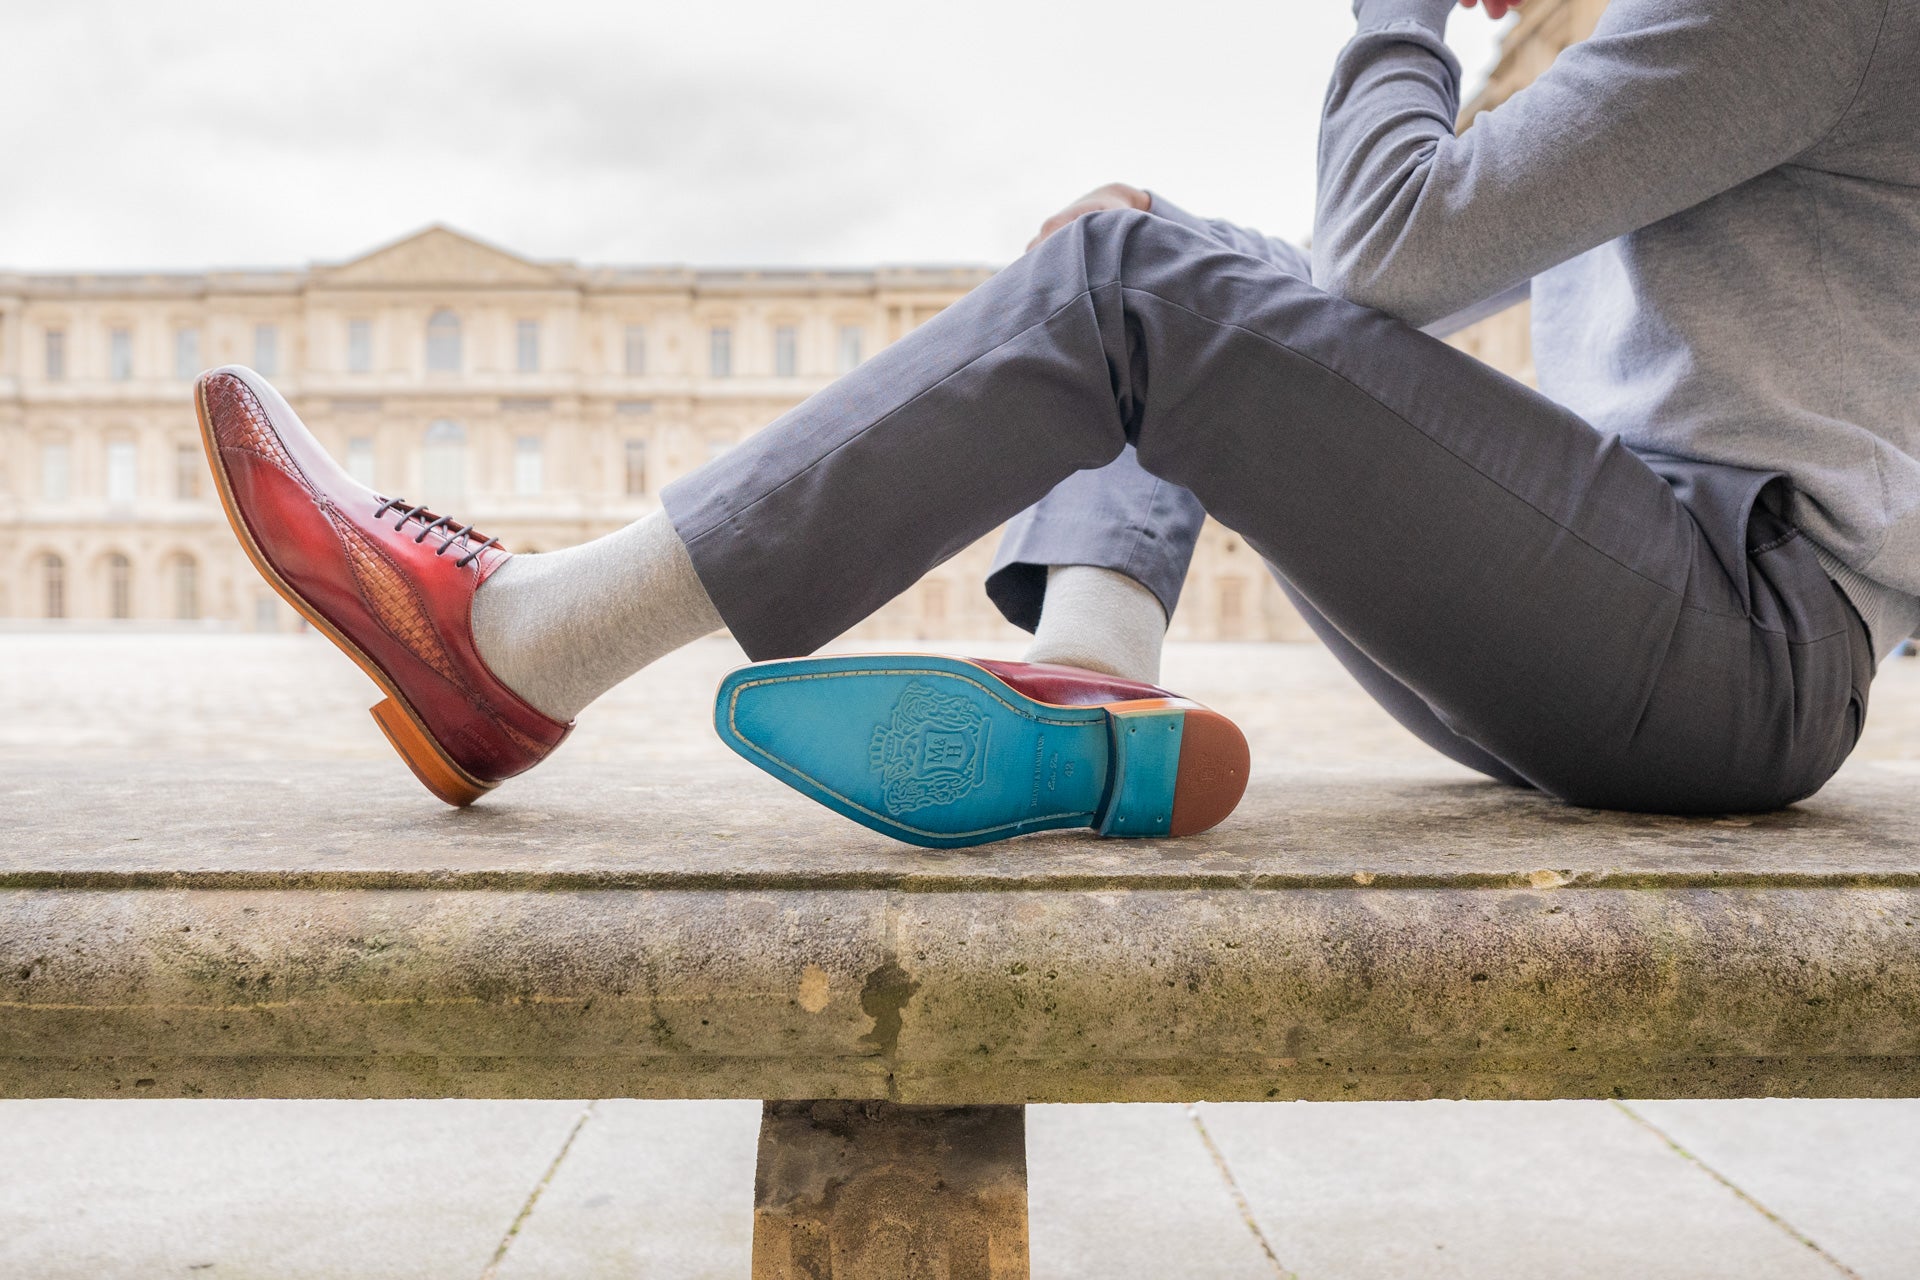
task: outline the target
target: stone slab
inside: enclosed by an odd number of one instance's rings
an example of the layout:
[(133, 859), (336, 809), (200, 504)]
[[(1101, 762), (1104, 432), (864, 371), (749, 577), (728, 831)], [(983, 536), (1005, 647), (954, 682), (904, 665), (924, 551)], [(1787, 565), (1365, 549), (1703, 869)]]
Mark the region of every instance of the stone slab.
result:
[(366, 715), (373, 686), (317, 636), (17, 634), (0, 634), (0, 804), (9, 837), (0, 843), (0, 886), (473, 887), (1306, 887), (1364, 882), (1384, 887), (1689, 884), (1920, 885), (1920, 662), (1889, 661), (1876, 681), (1868, 728), (1854, 759), (1821, 795), (1783, 814), (1715, 820), (1599, 815), (1491, 784), (1435, 756), (1380, 713), (1317, 645), (1174, 645), (1167, 650), (1167, 682), (1234, 715), (1254, 746), (1254, 781), (1242, 810), (1215, 832), (1181, 842), (1103, 842), (1082, 835), (1040, 836), (978, 850), (927, 852), (896, 844), (825, 812), (730, 755), (709, 727), (711, 690), (740, 654), (724, 639), (699, 643), (668, 656), (598, 702), (556, 758), (462, 813), (440, 807), (403, 771)]
[(0, 890), (0, 1096), (877, 1097), (909, 1102), (1481, 1097), (1905, 1096), (1920, 1093), (1920, 891), (1880, 889), (1559, 889), (1397, 890), (1351, 889), (912, 893), (863, 891)]
[(704, 721), (708, 691), (737, 656), (724, 642), (689, 647), (614, 692), (555, 760), (464, 812), (438, 806), (400, 769), (365, 718), (364, 679), (313, 638), (3, 636), (0, 647), (0, 858), (0, 1095), (866, 1097), (932, 1103), (1230, 1098), (1869, 1095), (1920, 1093), (1920, 748), (1894, 731), (1920, 726), (1920, 664), (1888, 664), (1859, 757), (1818, 797), (1779, 815), (1675, 820), (1574, 810), (1438, 762), (1370, 705), (1317, 648), (1215, 645), (1170, 652), (1168, 679), (1245, 723), (1259, 763), (1247, 805), (1216, 832), (1180, 842), (1041, 836), (971, 851), (916, 851), (838, 819), (726, 754)]
[(1636, 1102), (1630, 1105), (1688, 1153), (1736, 1185), (1863, 1280), (1909, 1280), (1920, 1267), (1920, 1103), (1903, 1100), (1856, 1101), (1773, 1099), (1711, 1102)]
[(1920, 888), (1920, 776), (1900, 765), (1865, 763), (1850, 767), (1816, 798), (1777, 814), (1682, 819), (1575, 809), (1536, 795), (1419, 766), (1348, 772), (1301, 770), (1257, 776), (1241, 809), (1219, 828), (1184, 840), (1101, 840), (1087, 833), (1037, 835), (974, 850), (920, 850), (891, 841), (812, 804), (744, 765), (708, 771), (663, 766), (640, 778), (607, 765), (585, 765), (517, 780), (467, 811), (445, 809), (387, 761), (290, 768), (241, 763), (202, 765), (130, 764), (113, 769), (110, 788), (97, 764), (7, 764), (0, 785), (8, 838), (0, 844), (0, 888), (889, 889), (930, 892), (1056, 889), (1887, 887)]
[(743, 1280), (749, 1273), (756, 1141), (761, 1109), (757, 1102), (604, 1101), (598, 1103), (510, 1246), (492, 1280), (579, 1280), (586, 1277), (669, 1277), (673, 1280)]
[(1299, 1106), (1203, 1106), (1200, 1110), (1283, 1267), (1312, 1280), (1607, 1280), (1833, 1280), (1835, 1269), (1607, 1103), (1488, 1106), (1466, 1102), (1423, 1105)]
[(1207, 1149), (1186, 1107), (1166, 1105), (1033, 1106), (1028, 1109), (1029, 1199), (1033, 1280), (1275, 1280), (1275, 1268), (1231, 1194), (1226, 1174)]
[(277, 1280), (439, 1280), (480, 1275), (582, 1109), (579, 1103), (440, 1102), (425, 1104), (248, 1101), (229, 1103), (146, 1101), (106, 1108), (71, 1102), (0, 1103), (0, 1275), (38, 1280), (132, 1280), (158, 1276), (273, 1277)]

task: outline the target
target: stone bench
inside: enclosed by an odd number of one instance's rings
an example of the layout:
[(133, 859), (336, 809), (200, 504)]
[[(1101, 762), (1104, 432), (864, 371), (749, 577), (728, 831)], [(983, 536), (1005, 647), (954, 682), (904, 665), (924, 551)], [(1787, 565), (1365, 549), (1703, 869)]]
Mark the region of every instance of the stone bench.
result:
[(1765, 817), (1685, 820), (1581, 812), (1432, 766), (1262, 771), (1237, 817), (1213, 834), (1171, 843), (1042, 836), (979, 851), (927, 852), (893, 844), (809, 806), (759, 776), (707, 756), (647, 772), (583, 763), (468, 812), (428, 806), (388, 762), (306, 764), (10, 763), (0, 785), (0, 1097), (754, 1097), (766, 1100), (756, 1201), (756, 1276), (1025, 1276), (1023, 1103), (1031, 1101), (1822, 1096), (1920, 1094), (1920, 809), (1904, 765), (1860, 763), (1801, 808)]

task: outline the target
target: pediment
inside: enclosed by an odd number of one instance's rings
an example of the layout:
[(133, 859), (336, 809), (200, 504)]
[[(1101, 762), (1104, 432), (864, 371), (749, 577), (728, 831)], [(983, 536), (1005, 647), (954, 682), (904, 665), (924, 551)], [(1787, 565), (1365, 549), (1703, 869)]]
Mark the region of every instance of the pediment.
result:
[(444, 226), (435, 225), (343, 264), (314, 270), (315, 283), (331, 286), (412, 288), (418, 287), (499, 286), (552, 286), (563, 282), (555, 268), (522, 258)]

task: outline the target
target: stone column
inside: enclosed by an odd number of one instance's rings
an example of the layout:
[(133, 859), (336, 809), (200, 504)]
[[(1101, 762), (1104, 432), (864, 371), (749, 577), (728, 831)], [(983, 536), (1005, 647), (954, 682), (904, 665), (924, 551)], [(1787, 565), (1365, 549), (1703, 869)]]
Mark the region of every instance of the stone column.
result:
[(1026, 1280), (1029, 1274), (1023, 1105), (909, 1106), (873, 1101), (792, 1101), (764, 1103), (756, 1172), (753, 1280)]

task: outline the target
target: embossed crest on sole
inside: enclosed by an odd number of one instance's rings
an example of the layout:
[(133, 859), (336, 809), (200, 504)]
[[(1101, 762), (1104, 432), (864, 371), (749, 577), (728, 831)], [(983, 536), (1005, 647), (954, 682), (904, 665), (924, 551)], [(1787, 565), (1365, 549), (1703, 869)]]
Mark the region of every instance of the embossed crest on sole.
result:
[(870, 768), (882, 776), (884, 807), (897, 818), (929, 806), (954, 804), (980, 787), (992, 727), (986, 711), (975, 699), (941, 691), (920, 680), (912, 680), (900, 696), (889, 721), (874, 727), (869, 747)]

